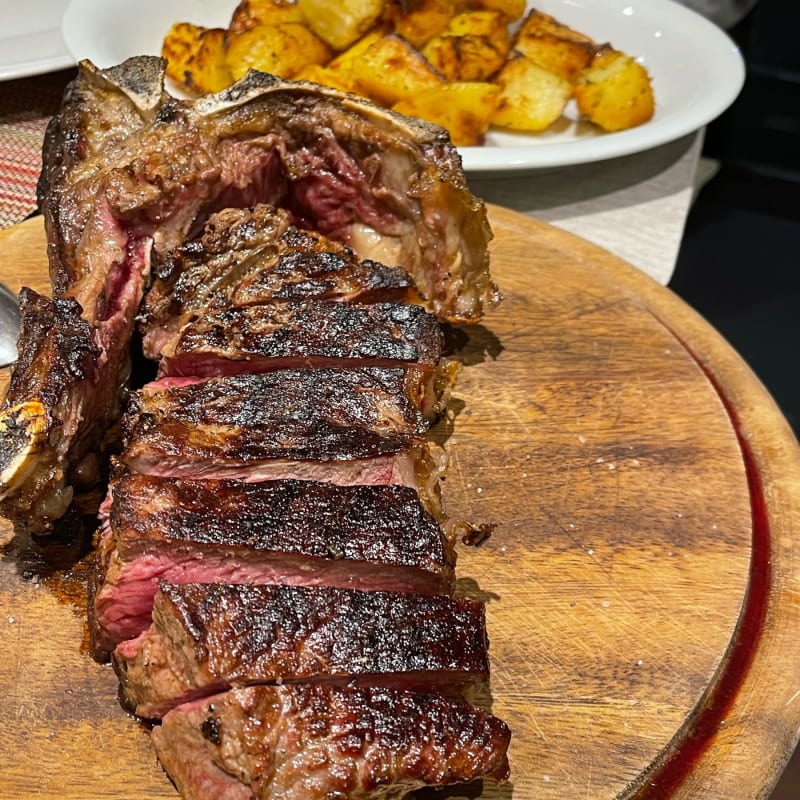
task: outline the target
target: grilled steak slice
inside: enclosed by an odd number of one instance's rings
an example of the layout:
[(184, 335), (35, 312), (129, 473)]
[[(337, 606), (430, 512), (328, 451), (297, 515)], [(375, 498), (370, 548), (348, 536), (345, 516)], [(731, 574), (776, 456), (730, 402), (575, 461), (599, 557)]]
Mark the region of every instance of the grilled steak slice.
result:
[(487, 681), (489, 672), (484, 608), (481, 604), (465, 599), (381, 591), (364, 591), (325, 587), (200, 584), (180, 585), (162, 584), (155, 596), (151, 627), (136, 639), (119, 644), (114, 652), (114, 663), (121, 680), (122, 698), (130, 710), (143, 717), (159, 718), (172, 707), (204, 695), (215, 694), (233, 687), (262, 683), (285, 683), (311, 679), (350, 685), (357, 684), (453, 693), (466, 684)]
[(367, 305), (333, 302), (284, 303), (232, 308), (210, 313), (183, 328), (173, 345), (162, 351), (159, 375), (202, 376), (268, 371), (282, 368), (325, 367), (437, 365), (441, 357), (443, 338), (437, 319), (419, 306), (391, 303)]
[(424, 786), (443, 786), (486, 778), (502, 780), (508, 777), (507, 749), (511, 735), (505, 723), (487, 713), (452, 699), (389, 689), (349, 688), (302, 684), (285, 686), (263, 686), (239, 689), (175, 708), (151, 734), (158, 756), (183, 796), (199, 800), (321, 800), (328, 798), (359, 800), (401, 798)]
[(64, 514), (73, 499), (71, 465), (64, 452), (73, 442), (75, 467), (90, 456), (91, 442), (81, 421), (81, 408), (91, 410), (95, 404), (104, 405), (104, 386), (97, 386), (99, 350), (93, 339), (91, 328), (80, 316), (80, 308), (74, 300), (51, 300), (25, 288), (20, 294), (21, 328), (18, 363), (12, 374), (0, 419), (0, 491), (3, 515), (37, 533), (46, 533), (54, 521)]
[(290, 226), (288, 212), (262, 204), (250, 209), (226, 209), (213, 215), (206, 224), (202, 236), (167, 254), (163, 264), (154, 265), (155, 279), (144, 300), (140, 316), (144, 353), (155, 360), (169, 347), (181, 328), (207, 311), (276, 301), (343, 300), (365, 302), (389, 301), (408, 302), (420, 300), (408, 275), (402, 268), (385, 266), (373, 261), (360, 261), (350, 249), (319, 234)]
[(330, 480), (335, 480), (336, 466), (344, 466), (344, 480), (353, 471), (349, 465), (374, 459), (394, 463), (394, 455), (413, 447), (417, 436), (426, 430), (430, 418), (439, 407), (438, 399), (426, 397), (426, 391), (437, 384), (426, 370), (365, 368), (351, 369), (284, 370), (256, 375), (235, 375), (184, 384), (169, 378), (150, 384), (132, 395), (122, 420), (124, 452), (121, 459), (132, 468), (149, 474), (196, 477), (212, 469), (217, 475), (244, 476), (262, 468), (279, 472), (296, 463), (313, 462), (331, 465)]
[[(45, 138), (39, 193), (47, 233), (51, 280), (55, 297), (77, 299), (99, 349), (92, 386), (77, 386), (69, 400), (75, 422), (72, 435), (60, 435), (58, 459), (42, 465), (21, 462), (42, 457), (27, 438), (5, 437), (0, 448), (37, 487), (19, 479), (7, 493), (19, 495), (17, 518), (21, 518), (26, 497), (30, 528), (45, 533), (52, 525), (50, 514), (60, 503), (45, 501), (42, 514), (35, 498), (49, 493), (40, 476), (52, 473), (52, 494), (65, 499), (71, 489), (61, 476), (76, 473), (87, 450), (99, 451), (118, 409), (118, 392), (124, 383), (132, 325), (154, 252), (157, 260), (195, 236), (209, 215), (224, 208), (251, 206), (260, 202), (284, 207), (299, 226), (313, 228), (352, 247), (360, 258), (372, 258), (407, 270), (432, 308), (443, 318), (475, 322), (498, 295), (488, 272), (489, 229), (484, 204), (468, 190), (457, 153), (443, 129), (382, 110), (366, 101), (310, 83), (284, 81), (255, 71), (226, 91), (190, 102), (169, 97), (163, 90), (165, 61), (141, 56), (105, 71), (83, 61)], [(39, 401), (34, 395), (16, 398), (16, 404)], [(58, 362), (69, 361), (69, 351), (52, 357)], [(36, 379), (22, 377), (22, 384), (32, 385)], [(102, 395), (88, 403), (95, 389)], [(0, 432), (10, 426), (0, 419)]]
[(193, 481), (154, 478), (133, 473), (123, 473), (114, 481), (102, 510), (104, 522), (97, 552), (97, 583), (90, 606), (96, 653), (101, 655), (123, 640), (137, 636), (150, 625), (153, 597), (160, 581), (317, 585), (418, 592), (426, 594), (449, 593), (453, 589), (455, 556), (452, 543), (434, 516), (424, 508), (415, 490), (400, 486), (339, 486), (309, 481), (281, 481), (258, 483), (225, 480)]

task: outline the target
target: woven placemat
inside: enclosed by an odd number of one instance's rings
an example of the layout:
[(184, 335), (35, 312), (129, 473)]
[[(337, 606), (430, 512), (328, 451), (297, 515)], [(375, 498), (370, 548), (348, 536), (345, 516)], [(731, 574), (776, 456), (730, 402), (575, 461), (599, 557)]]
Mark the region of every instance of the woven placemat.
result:
[(24, 220), (37, 209), (36, 186), (41, 168), (41, 152), (45, 129), (52, 115), (58, 111), (65, 86), (74, 75), (74, 69), (45, 75), (0, 83), (0, 228), (4, 228)]

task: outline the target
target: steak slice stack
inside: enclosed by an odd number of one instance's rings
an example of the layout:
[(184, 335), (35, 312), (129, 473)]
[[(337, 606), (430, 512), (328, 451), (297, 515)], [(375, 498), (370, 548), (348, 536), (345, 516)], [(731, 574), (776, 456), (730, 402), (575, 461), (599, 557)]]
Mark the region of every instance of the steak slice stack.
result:
[[(454, 528), (442, 510), (439, 484), (445, 461), (425, 435), (447, 405), (457, 369), (442, 356), (444, 338), (436, 320), (474, 322), (498, 297), (488, 271), (488, 229), (484, 206), (467, 190), (458, 159), (444, 131), (311, 84), (286, 82), (253, 71), (228, 91), (188, 103), (164, 95), (162, 62), (142, 57), (104, 72), (84, 63), (47, 135), (42, 187), (55, 301), (30, 299), (27, 322), (36, 351), (21, 360), (11, 407), (0, 418), (0, 456), (6, 512), (45, 533), (63, 513), (118, 412), (120, 437), (101, 519), (90, 599), (90, 625), (97, 658), (112, 658), (126, 706), (153, 722), (152, 739), (164, 767), (187, 800), (295, 798), (398, 798), (419, 787), (508, 777), (508, 726), (465, 699), (490, 676), (484, 605), (452, 596), (455, 584)], [(159, 363), (157, 380), (127, 391), (129, 344), (137, 323), (145, 356)], [(57, 333), (49, 342), (42, 331), (50, 318)], [(50, 364), (59, 367), (52, 382), (41, 379)]]

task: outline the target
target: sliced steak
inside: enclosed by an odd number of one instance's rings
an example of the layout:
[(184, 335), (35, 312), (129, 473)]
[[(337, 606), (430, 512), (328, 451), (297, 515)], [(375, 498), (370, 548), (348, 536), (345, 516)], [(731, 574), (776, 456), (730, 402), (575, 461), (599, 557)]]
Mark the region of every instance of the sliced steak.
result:
[(376, 458), (382, 470), (396, 466), (395, 455), (425, 445), (419, 437), (440, 407), (440, 397), (429, 397), (430, 390), (440, 388), (427, 370), (364, 368), (354, 369), (282, 370), (265, 374), (227, 376), (199, 382), (180, 383), (170, 379), (154, 383), (133, 394), (121, 422), (124, 450), (121, 459), (133, 469), (147, 474), (198, 477), (209, 473), (236, 478), (251, 475), (285, 477), (307, 465), (312, 475), (319, 475), (320, 466), (329, 467), (328, 481), (362, 482), (362, 467), (373, 473)]
[[(425, 300), (442, 319), (474, 321), (499, 298), (488, 272), (490, 231), (484, 204), (469, 192), (457, 153), (444, 129), (386, 111), (355, 97), (309, 83), (286, 81), (254, 71), (228, 90), (192, 101), (177, 100), (164, 92), (164, 60), (139, 56), (105, 71), (84, 60), (45, 136), (39, 194), (47, 235), (51, 281), (55, 299), (76, 299), (98, 349), (92, 382), (76, 381), (66, 402), (73, 418), (61, 434), (58, 450), (34, 448), (32, 438), (4, 434), (14, 423), (0, 418), (0, 451), (20, 476), (8, 488), (10, 513), (36, 531), (47, 533), (74, 487), (67, 476), (81, 473), (86, 452), (100, 453), (116, 416), (125, 382), (133, 324), (153, 259), (158, 262), (199, 233), (207, 217), (222, 209), (263, 203), (286, 208), (293, 224), (316, 230), (351, 247), (360, 259), (373, 259), (408, 270)], [(27, 362), (35, 377), (21, 376), (21, 382), (32, 387), (42, 366)], [(65, 350), (51, 356), (53, 369), (72, 356)], [(16, 397), (13, 405), (41, 402), (34, 394)], [(47, 405), (43, 414), (49, 425), (58, 411)], [(49, 473), (51, 489), (42, 480)], [(23, 335), (20, 347), (30, 346)]]
[(508, 775), (507, 750), (511, 733), (501, 720), (463, 703), (443, 697), (386, 689), (299, 685), (239, 689), (175, 708), (151, 734), (160, 760), (183, 796), (195, 800), (279, 800), (325, 800), (332, 798), (360, 800), (400, 798), (423, 786), (444, 786), (484, 779), (504, 780)]
[(332, 302), (281, 303), (234, 308), (208, 313), (183, 328), (171, 345), (162, 350), (159, 375), (202, 376), (268, 371), (283, 368), (353, 367), (358, 366), (388, 367), (420, 365), (435, 366), (442, 356), (443, 336), (437, 319), (418, 305), (382, 303), (368, 305)]
[(96, 654), (100, 657), (121, 641), (137, 636), (150, 625), (153, 597), (160, 581), (177, 582), (318, 585), (419, 592), (425, 594), (449, 593), (453, 589), (455, 556), (453, 545), (435, 517), (422, 504), (415, 490), (400, 486), (338, 486), (308, 481), (263, 482), (166, 480), (125, 472), (113, 483), (103, 510), (103, 528), (98, 545), (96, 584), (90, 606)]
[(401, 267), (388, 267), (373, 261), (360, 261), (352, 250), (315, 232), (302, 230), (290, 225), (288, 212), (261, 204), (249, 209), (226, 209), (213, 215), (206, 224), (202, 236), (182, 245), (154, 266), (155, 279), (144, 300), (140, 320), (145, 355), (155, 359), (172, 346), (180, 330), (207, 311), (280, 301), (338, 300), (366, 302), (390, 301), (412, 302), (420, 299), (408, 274)]
[(489, 672), (484, 608), (482, 604), (464, 599), (380, 591), (364, 591), (326, 587), (195, 584), (182, 585), (162, 584), (154, 599), (151, 627), (136, 639), (119, 644), (114, 652), (114, 665), (121, 679), (122, 697), (127, 707), (141, 717), (156, 718), (183, 702), (233, 687), (264, 683), (285, 683), (311, 679), (350, 685), (359, 684), (452, 693), (470, 683), (487, 681)]
[[(74, 300), (52, 300), (24, 288), (20, 294), (21, 328), (18, 363), (12, 373), (0, 420), (0, 492), (3, 515), (35, 533), (47, 533), (55, 521), (65, 513), (73, 498), (72, 476), (67, 473), (91, 456), (92, 437), (88, 436), (82, 417), (82, 410), (91, 411), (97, 404), (103, 409), (108, 400), (104, 385), (98, 385), (98, 357), (101, 351), (94, 340), (91, 327), (80, 315), (80, 308)], [(65, 456), (65, 450), (73, 448), (74, 466)]]

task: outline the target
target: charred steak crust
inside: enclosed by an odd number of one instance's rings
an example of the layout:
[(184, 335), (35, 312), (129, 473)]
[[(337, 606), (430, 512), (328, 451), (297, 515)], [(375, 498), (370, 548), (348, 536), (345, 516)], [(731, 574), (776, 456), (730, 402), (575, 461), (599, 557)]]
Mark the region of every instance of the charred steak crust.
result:
[[(81, 417), (75, 413), (72, 399), (77, 392), (90, 408), (97, 378), (97, 361), (100, 351), (93, 339), (91, 328), (80, 316), (80, 307), (73, 299), (48, 299), (30, 289), (23, 288), (20, 294), (21, 329), (18, 361), (12, 373), (0, 420), (0, 495), (3, 515), (36, 533), (46, 533), (53, 522), (62, 516), (73, 500), (70, 468), (78, 464), (90, 453), (93, 442), (81, 432)], [(72, 437), (74, 464), (69, 463), (64, 450)]]
[(103, 507), (103, 527), (96, 553), (96, 584), (90, 611), (92, 646), (95, 657), (103, 661), (118, 642), (138, 636), (150, 624), (153, 599), (160, 581), (176, 583), (198, 582), (321, 585), (443, 594), (453, 592), (455, 556), (452, 540), (422, 506), (415, 491), (402, 486), (343, 486), (311, 481), (280, 481), (249, 484), (242, 481), (190, 481), (154, 478), (127, 472), (116, 480)]
[(184, 463), (195, 461), (234, 461), (244, 463), (269, 459), (294, 459), (319, 461), (359, 459), (390, 454), (409, 446), (414, 437), (426, 431), (429, 424), (420, 408), (426, 385), (425, 375), (414, 369), (366, 368), (358, 369), (282, 370), (268, 373), (235, 375), (161, 389), (157, 383), (134, 393), (121, 421), (125, 463), (133, 464), (145, 452), (150, 458), (178, 458)]
[(238, 480), (203, 480), (162, 479), (127, 472), (112, 485), (108, 520), (118, 548), (125, 558), (150, 552), (157, 542), (172, 542), (179, 551), (187, 544), (202, 546), (222, 546), (247, 552), (277, 551), (329, 560), (367, 561), (451, 572), (456, 561), (452, 544), (434, 517), (423, 507), (415, 490), (404, 486), (336, 486), (325, 482), (290, 480), (249, 483)]
[(436, 365), (442, 356), (443, 336), (436, 318), (417, 305), (394, 303), (361, 304), (317, 301), (309, 303), (277, 303), (255, 306), (230, 308), (206, 314), (183, 328), (173, 348), (162, 352), (161, 375), (203, 375), (219, 361), (218, 369), (229, 374), (236, 367), (223, 362), (238, 362), (241, 371), (255, 372), (278, 367), (287, 362), (293, 367), (339, 366), (339, 362), (354, 362), (352, 366), (399, 366), (417, 364)]
[(301, 230), (289, 224), (288, 212), (262, 204), (252, 208), (223, 210), (209, 217), (201, 236), (178, 247), (154, 266), (155, 279), (143, 302), (140, 322), (146, 356), (156, 359), (170, 346), (183, 326), (209, 311), (278, 301), (343, 300), (406, 302), (419, 299), (407, 272), (399, 267), (388, 267), (370, 260), (360, 261), (350, 249), (315, 232)]
[(502, 721), (485, 712), (447, 698), (388, 689), (350, 688), (302, 684), (287, 686), (261, 686), (235, 690), (177, 708), (165, 716), (162, 725), (153, 729), (152, 737), (161, 762), (183, 796), (201, 800), (223, 797), (279, 797), (285, 800), (322, 800), (326, 798), (400, 798), (418, 788), (468, 782), (483, 778), (502, 780), (508, 776), (507, 749), (511, 733)]
[(450, 692), (468, 683), (486, 681), (489, 669), (483, 605), (464, 599), (380, 591), (363, 591), (330, 587), (256, 586), (213, 584), (161, 585), (154, 599), (152, 627), (139, 637), (116, 647), (114, 661), (127, 706), (141, 716), (158, 717), (176, 705), (200, 695), (216, 693), (230, 687), (312, 679), (352, 684), (357, 678), (369, 684)]

